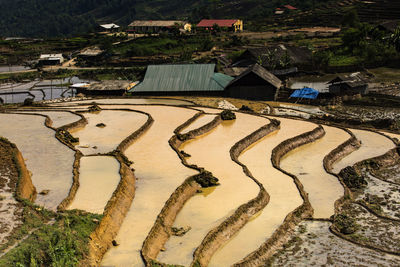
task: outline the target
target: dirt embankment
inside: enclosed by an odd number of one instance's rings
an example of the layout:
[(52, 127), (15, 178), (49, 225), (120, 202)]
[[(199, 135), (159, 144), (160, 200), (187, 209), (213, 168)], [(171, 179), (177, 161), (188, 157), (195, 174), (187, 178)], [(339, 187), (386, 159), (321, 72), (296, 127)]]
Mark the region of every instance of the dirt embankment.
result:
[(102, 219), (96, 229), (91, 233), (88, 246), (89, 248), (89, 253), (87, 258), (81, 262), (81, 266), (99, 266), (102, 259), (107, 250), (112, 246), (112, 242), (116, 236), (125, 217), (130, 208), (132, 202), (135, 194), (135, 177), (133, 172), (120, 156), (116, 156), (121, 165), (120, 170), (121, 180), (117, 188), (114, 192), (105, 209)]
[(6, 139), (0, 137), (0, 142), (3, 147), (5, 147), (7, 151), (5, 157), (9, 157), (11, 155), (12, 162), (9, 164), (14, 164), (18, 172), (18, 177), (15, 177), (16, 182), (11, 184), (16, 184), (16, 197), (26, 199), (33, 202), (35, 199), (37, 194), (36, 189), (33, 184), (31, 179), (31, 175), (25, 164), (24, 158), (21, 153), (16, 146), (16, 145), (10, 142)]
[(269, 195), (263, 186), (251, 173), (247, 166), (240, 162), (238, 158), (243, 151), (247, 148), (272, 132), (279, 130), (280, 121), (272, 120), (270, 124), (264, 126), (238, 142), (231, 148), (230, 153), (232, 160), (243, 168), (243, 172), (259, 186), (260, 191), (257, 197), (242, 205), (229, 217), (216, 227), (209, 232), (204, 239), (201, 244), (196, 250), (194, 254), (194, 258), (191, 266), (207, 266), (214, 253), (242, 228), (246, 225), (253, 216), (260, 211), (269, 203), (270, 197)]
[(292, 150), (299, 147), (315, 141), (321, 138), (325, 135), (324, 129), (320, 126), (319, 126), (313, 130), (290, 139), (286, 140), (272, 150), (271, 160), (274, 167), (289, 176), (293, 179), (303, 199), (303, 204), (287, 215), (284, 221), (268, 240), (255, 251), (233, 266), (261, 266), (267, 259), (273, 255), (288, 241), (296, 226), (298, 224), (305, 218), (310, 218), (313, 213), (313, 209), (308, 199), (308, 195), (305, 191), (303, 186), (299, 180), (295, 175), (291, 174), (280, 168), (280, 162), (283, 157)]
[[(390, 150), (386, 153), (380, 156), (368, 159), (358, 162), (352, 166), (357, 173), (362, 173), (363, 169), (367, 168), (372, 171), (377, 170), (391, 166), (398, 163), (400, 159), (400, 151), (399, 146), (395, 148)], [(363, 189), (358, 189), (353, 191), (344, 183), (343, 178), (339, 175), (333, 174), (336, 175), (341, 183), (345, 189), (345, 196), (341, 200), (337, 202), (336, 207), (336, 214), (339, 214), (343, 212), (346, 213), (346, 207), (352, 205), (350, 204), (355, 203), (363, 207), (376, 217), (384, 221), (390, 222), (394, 222), (398, 223), (400, 221), (398, 219), (394, 219), (381, 214), (377, 213), (366, 205), (361, 202), (355, 200), (355, 195), (360, 194)], [(389, 251), (388, 249), (372, 243), (367, 239), (354, 239), (351, 235), (347, 235), (343, 233), (333, 224), (329, 228), (330, 232), (341, 238), (359, 246), (377, 251), (394, 255), (400, 255), (399, 251)], [(328, 171), (330, 166), (328, 162), (327, 167)], [(352, 138), (354, 137), (352, 134)]]
[(125, 217), (131, 206), (135, 193), (135, 182), (136, 180), (133, 169), (130, 168), (130, 164), (123, 152), (138, 138), (149, 129), (154, 121), (150, 114), (142, 112), (149, 117), (145, 124), (124, 140), (112, 154), (120, 163), (120, 173), (121, 179), (116, 189), (107, 204), (104, 210), (103, 217), (99, 224), (91, 234), (88, 246), (89, 248), (89, 254), (84, 260), (80, 262), (80, 266), (99, 266), (104, 255), (112, 245), (112, 242), (117, 235)]
[(357, 150), (361, 147), (361, 143), (349, 129), (341, 128), (345, 131), (350, 134), (351, 137), (345, 142), (340, 145), (329, 153), (329, 154), (324, 157), (323, 161), (323, 165), (326, 172), (338, 178), (339, 181), (343, 187), (345, 192), (343, 197), (342, 197), (335, 202), (335, 212), (337, 213), (340, 207), (347, 199), (352, 197), (352, 194), (348, 187), (344, 184), (343, 180), (337, 174), (332, 171), (334, 163), (345, 157), (353, 152)]
[[(157, 218), (156, 221), (145, 240), (142, 247), (141, 254), (147, 266), (151, 266), (156, 260), (157, 256), (165, 244), (168, 240), (172, 233), (171, 228), (178, 214), (188, 200), (195, 195), (197, 191), (201, 189), (201, 185), (195, 181), (195, 175), (190, 177), (189, 177), (175, 190), (167, 201)], [(180, 131), (188, 126), (205, 112), (199, 112), (190, 119), (181, 125), (174, 131), (175, 135), (170, 138), (169, 143), (172, 149), (176, 152), (184, 166), (194, 169), (200, 172), (204, 171), (203, 169), (195, 165), (188, 164), (184, 154), (179, 149), (182, 144), (208, 132), (217, 127), (222, 121), (220, 116), (215, 117), (211, 122), (197, 129), (191, 131), (181, 136)]]

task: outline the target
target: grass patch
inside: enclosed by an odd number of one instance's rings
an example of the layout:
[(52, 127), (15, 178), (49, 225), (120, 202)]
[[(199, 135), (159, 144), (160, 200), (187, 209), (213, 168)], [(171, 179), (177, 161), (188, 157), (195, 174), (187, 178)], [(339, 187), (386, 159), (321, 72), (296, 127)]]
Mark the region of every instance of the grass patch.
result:
[(358, 57), (354, 56), (340, 55), (336, 55), (329, 59), (329, 65), (334, 67), (341, 66), (347, 66), (354, 65), (358, 63)]
[(2, 246), (0, 250), (3, 250), (18, 241), (23, 240), (19, 245), (0, 258), (0, 266), (75, 266), (88, 252), (87, 246), (90, 234), (94, 229), (101, 218), (101, 215), (96, 215), (76, 210), (57, 213), (46, 210), (27, 201), (22, 201), (25, 205), (23, 212), (23, 225), (14, 232), (8, 243)]

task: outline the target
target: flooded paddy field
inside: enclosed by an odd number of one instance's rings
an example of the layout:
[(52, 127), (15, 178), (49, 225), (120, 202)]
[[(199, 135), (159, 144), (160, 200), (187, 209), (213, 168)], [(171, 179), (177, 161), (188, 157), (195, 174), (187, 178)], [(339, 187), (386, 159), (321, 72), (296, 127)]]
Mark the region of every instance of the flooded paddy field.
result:
[(24, 157), (28, 168), (32, 173), (32, 180), (34, 185), (39, 193), (36, 200), (37, 204), (45, 206), (46, 208), (54, 210), (67, 195), (72, 183), (72, 174), (74, 158), (74, 151), (64, 145), (55, 138), (55, 132), (44, 125), (45, 118), (40, 116), (9, 114), (0, 114), (0, 136), (5, 137), (17, 145)]
[(187, 178), (197, 172), (183, 166), (179, 158), (169, 145), (168, 141), (173, 135), (173, 131), (179, 126), (195, 115), (197, 111), (175, 107), (155, 106), (132, 106), (131, 108), (135, 110), (139, 110), (150, 114), (153, 118), (154, 122), (150, 128), (132, 145), (126, 150), (125, 155), (135, 163), (131, 166), (135, 169), (135, 176), (137, 177), (135, 197), (130, 210), (127, 215), (116, 238), (119, 245), (118, 247), (112, 247), (105, 256), (102, 263), (103, 266), (144, 266), (140, 253), (142, 245), (154, 222), (165, 203), (176, 188)]
[(68, 111), (48, 111), (38, 110), (34, 110), (32, 111), (18, 111), (18, 113), (22, 113), (33, 114), (31, 113), (41, 114), (49, 117), (52, 121), (52, 127), (57, 128), (77, 121), (81, 119), (81, 117)]
[[(54, 131), (44, 125), (45, 117), (33, 115), (0, 114), (0, 135), (9, 138), (21, 151), (38, 192), (36, 203), (53, 210), (68, 196), (73, 180), (73, 166), (79, 173), (79, 185), (67, 211), (58, 213), (77, 212), (98, 215), (114, 214), (109, 210), (105, 211), (116, 198), (115, 194), (124, 178), (123, 167), (134, 170), (134, 197), (126, 217), (111, 218), (112, 223), (119, 224), (114, 236), (108, 237), (103, 259), (98, 260), (99, 266), (145, 266), (142, 256), (143, 243), (150, 233), (157, 239), (167, 240), (155, 259), (163, 263), (189, 266), (193, 260), (193, 255), (211, 231), (233, 215), (244, 204), (257, 197), (261, 191), (259, 185), (246, 174), (241, 166), (234, 162), (230, 151), (236, 143), (271, 122), (272, 118), (235, 111), (236, 120), (223, 121), (211, 130), (183, 143), (178, 149), (185, 152), (185, 160), (209, 171), (219, 180), (220, 185), (199, 190), (185, 202), (179, 203), (183, 208), (177, 211), (177, 216), (168, 220), (167, 239), (161, 232), (150, 232), (162, 209), (170, 207), (171, 194), (189, 177), (199, 172), (185, 167), (169, 142), (175, 130), (198, 113), (197, 109), (206, 112), (180, 131), (182, 135), (212, 122), (222, 110), (197, 106), (185, 99), (139, 98), (110, 98), (59, 103), (55, 101), (46, 107), (21, 108), (14, 112), (37, 113), (51, 117), (54, 129), (77, 121), (82, 117), (67, 111), (77, 111), (88, 120), (88, 124), (70, 132), (75, 137), (79, 137), (80, 143), (74, 147), (84, 154), (78, 167), (74, 163), (75, 152), (57, 140)], [(296, 231), (284, 230), (290, 238), (270, 248), (272, 257), (253, 266), (323, 266), (397, 266), (400, 258), (394, 254), (399, 253), (400, 227), (398, 210), (400, 201), (400, 168), (398, 163), (378, 169), (369, 169), (363, 174), (369, 185), (354, 194), (354, 199), (347, 196), (345, 204), (340, 204), (335, 212), (334, 203), (344, 195), (344, 189), (337, 177), (327, 173), (323, 167), (323, 160), (326, 155), (350, 138), (350, 134), (342, 129), (323, 125), (326, 134), (320, 139), (291, 151), (281, 161), (281, 169), (297, 176), (309, 198), (314, 209), (314, 218), (323, 220), (305, 219), (295, 212), (304, 202), (293, 178), (273, 167), (271, 160), (273, 149), (285, 141), (316, 128), (316, 123), (273, 116), (280, 122), (280, 129), (268, 134), (244, 149), (238, 159), (265, 189), (270, 201), (256, 213), (247, 205), (244, 212), (250, 214), (250, 220), (228, 236), (222, 245), (214, 247), (210, 261), (205, 266), (231, 266), (258, 249), (275, 234), (281, 234), (280, 229), (290, 215), (299, 219), (289, 223)], [(350, 129), (361, 142), (363, 146), (333, 165), (335, 172), (357, 162), (384, 154), (396, 146), (389, 138), (374, 132), (356, 129)], [(12, 187), (6, 181), (13, 172), (0, 162), (0, 214), (5, 216), (0, 218), (0, 244), (13, 229), (21, 226), (19, 202), (13, 198)], [(292, 111), (303, 118), (324, 113), (320, 108), (293, 104), (275, 103), (274, 107)], [(337, 234), (328, 228), (339, 225), (337, 218), (344, 214), (356, 222), (356, 231), (345, 235)], [(154, 121), (135, 139), (130, 141), (122, 155), (110, 154), (121, 142), (148, 122), (148, 113)], [(93, 101), (103, 110), (96, 113), (87, 112)], [(97, 234), (110, 236), (107, 228), (99, 228)], [(115, 201), (117, 206), (113, 207), (118, 213), (122, 205)], [(238, 102), (227, 99), (225, 104), (232, 101), (237, 107)], [(41, 82), (40, 86), (47, 87), (47, 82)], [(222, 99), (216, 99), (215, 104), (221, 103)], [(394, 132), (388, 136), (398, 136)]]
[(283, 158), (281, 162), (281, 168), (297, 176), (305, 187), (305, 191), (308, 193), (311, 204), (314, 209), (314, 218), (328, 218), (334, 214), (334, 202), (343, 196), (344, 190), (342, 186), (336, 177), (327, 173), (326, 172), (323, 165), (323, 158), (330, 152), (338, 146), (346, 141), (350, 138), (349, 134), (343, 130), (334, 127), (324, 126), (325, 136), (321, 139), (315, 142), (296, 149), (292, 151)]
[(115, 158), (106, 156), (95, 156), (91, 157), (82, 157), (80, 161), (80, 175), (79, 179), (80, 183), (79, 188), (75, 197), (68, 209), (78, 209), (93, 213), (102, 214), (106, 205), (116, 188), (120, 180), (119, 169), (120, 171), (120, 165)]
[(85, 155), (112, 152), (123, 140), (142, 126), (147, 121), (147, 116), (144, 114), (132, 111), (121, 111), (101, 110), (100, 112), (92, 113), (82, 113), (89, 123), (82, 128), (72, 130), (71, 134), (75, 137), (79, 138), (79, 143), (76, 147)]
[(178, 215), (174, 227), (185, 227), (190, 226), (191, 230), (181, 237), (171, 236), (170, 240), (166, 243), (164, 252), (160, 253), (158, 259), (162, 262), (185, 265), (186, 266), (190, 264), (194, 250), (210, 230), (218, 225), (228, 216), (232, 214), (239, 206), (256, 197), (259, 191), (258, 185), (244, 174), (241, 167), (232, 161), (229, 151), (234, 144), (264, 125), (269, 123), (268, 119), (240, 113), (236, 113), (236, 120), (232, 121), (226, 121), (210, 132), (193, 140), (187, 142), (180, 148), (192, 156), (187, 159), (190, 164), (194, 164), (207, 170), (212, 172), (214, 176), (218, 178), (221, 185), (198, 194), (189, 200)]
[(210, 266), (229, 266), (239, 261), (263, 244), (282, 223), (288, 213), (294, 210), (303, 203), (301, 196), (292, 178), (274, 168), (270, 160), (272, 150), (283, 141), (314, 129), (316, 125), (302, 121), (279, 118), (282, 127), (279, 131), (269, 134), (257, 143), (248, 148), (238, 159), (248, 167), (250, 171), (264, 186), (270, 196), (270, 201), (266, 207), (258, 214), (236, 235), (222, 248), (215, 254), (210, 263)]
[(380, 134), (370, 131), (351, 129), (351, 131), (360, 142), (361, 140), (361, 147), (333, 165), (333, 172), (339, 173), (341, 169), (345, 168), (347, 166), (351, 166), (358, 162), (371, 158), (382, 155), (389, 151), (391, 149), (395, 147), (395, 144), (388, 138)]

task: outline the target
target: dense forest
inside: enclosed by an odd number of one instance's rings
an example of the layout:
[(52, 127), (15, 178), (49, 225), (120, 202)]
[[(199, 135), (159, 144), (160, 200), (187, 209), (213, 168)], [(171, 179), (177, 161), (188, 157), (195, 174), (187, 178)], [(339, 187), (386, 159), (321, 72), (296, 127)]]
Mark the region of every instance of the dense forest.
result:
[(272, 0), (268, 1), (262, 0), (188, 0), (183, 3), (179, 0), (58, 0), (0, 0), (0, 36), (6, 37), (13, 36), (41, 37), (66, 36), (92, 31), (100, 23), (118, 23), (125, 26), (135, 19), (184, 19), (196, 23), (203, 18), (240, 18), (248, 20), (255, 20), (272, 16), (275, 8), (290, 4), (302, 10), (312, 8), (331, 0)]

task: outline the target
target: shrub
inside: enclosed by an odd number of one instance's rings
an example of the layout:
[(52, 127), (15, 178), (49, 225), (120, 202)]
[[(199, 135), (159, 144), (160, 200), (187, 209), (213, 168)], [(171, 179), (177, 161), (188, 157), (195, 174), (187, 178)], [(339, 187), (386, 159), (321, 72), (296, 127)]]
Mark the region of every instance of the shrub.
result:
[(368, 185), (367, 181), (365, 179), (354, 167), (348, 166), (340, 171), (339, 176), (342, 177), (343, 181), (349, 188), (353, 190), (356, 189), (361, 189)]
[(224, 120), (235, 120), (236, 118), (236, 117), (235, 113), (229, 110), (224, 110), (224, 111), (220, 113), (221, 119)]
[(334, 224), (337, 229), (343, 234), (347, 234), (346, 235), (355, 233), (358, 230), (359, 226), (355, 221), (355, 220), (347, 215), (343, 214), (339, 214), (335, 216), (334, 217)]

